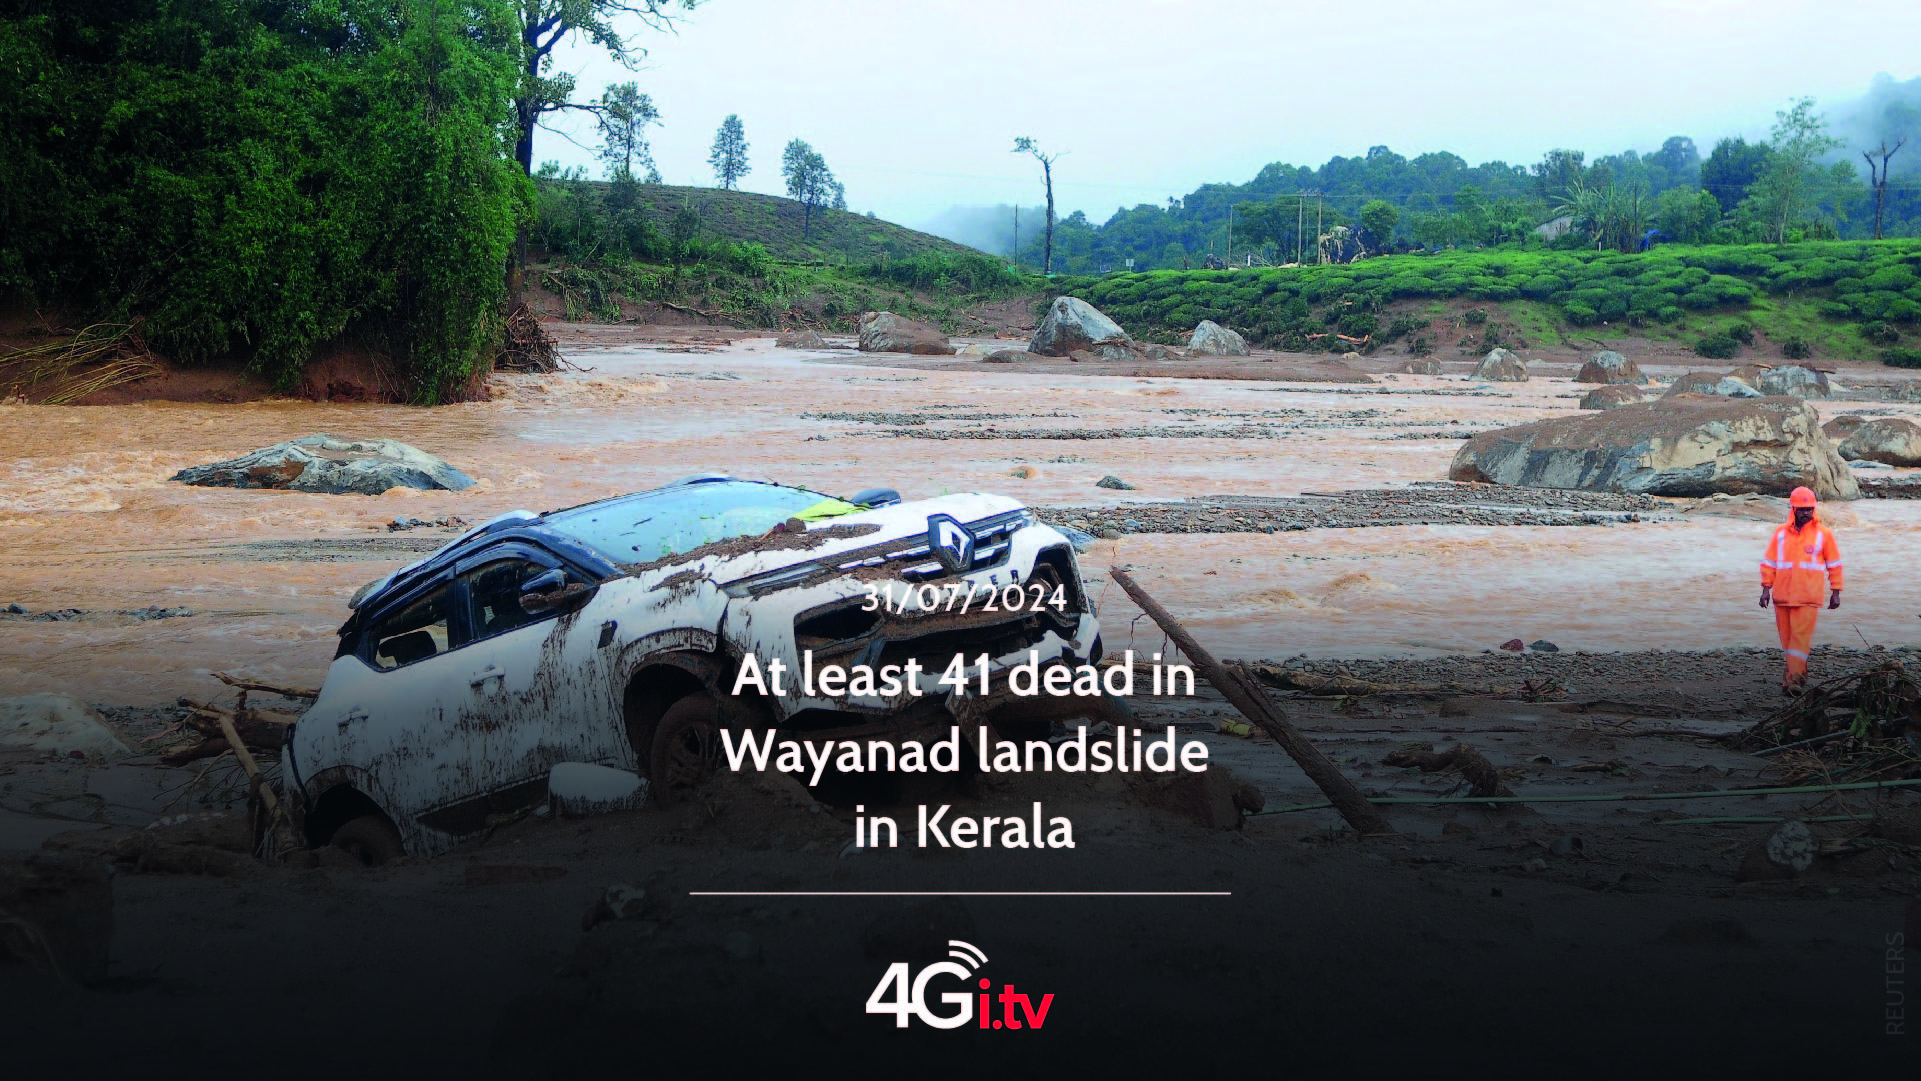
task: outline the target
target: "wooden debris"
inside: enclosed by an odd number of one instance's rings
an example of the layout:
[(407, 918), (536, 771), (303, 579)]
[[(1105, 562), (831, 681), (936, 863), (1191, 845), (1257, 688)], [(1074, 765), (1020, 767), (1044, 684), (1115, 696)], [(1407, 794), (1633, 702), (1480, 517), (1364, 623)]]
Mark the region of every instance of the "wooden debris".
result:
[(216, 672), (214, 677), (229, 686), (240, 690), (265, 692), (290, 698), (317, 699), (320, 690), (286, 685), (282, 685)]
[(1392, 825), (1314, 744), (1297, 731), (1244, 665), (1224, 666), (1194, 639), (1184, 626), (1119, 568), (1110, 568), (1110, 578), (1172, 639), (1205, 679), (1222, 692), (1229, 702), (1280, 744), (1357, 832), (1366, 835), (1394, 833)]
[[(1382, 764), (1395, 767), (1415, 766), (1425, 773), (1457, 771), (1471, 784), (1470, 795), (1476, 797), (1512, 797), (1513, 793), (1507, 788), (1498, 771), (1476, 750), (1465, 742), (1446, 752), (1418, 751), (1396, 751), (1384, 756)], [(1505, 806), (1521, 807), (1525, 805), (1514, 804)]]

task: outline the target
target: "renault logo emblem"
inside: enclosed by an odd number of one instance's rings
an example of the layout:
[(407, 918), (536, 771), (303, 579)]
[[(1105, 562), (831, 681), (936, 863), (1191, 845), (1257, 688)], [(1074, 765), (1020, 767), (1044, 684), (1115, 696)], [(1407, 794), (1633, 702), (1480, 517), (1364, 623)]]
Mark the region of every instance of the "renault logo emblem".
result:
[(927, 542), (930, 550), (942, 566), (950, 573), (958, 573), (971, 569), (974, 559), (975, 537), (953, 517), (943, 514), (937, 514), (928, 517)]

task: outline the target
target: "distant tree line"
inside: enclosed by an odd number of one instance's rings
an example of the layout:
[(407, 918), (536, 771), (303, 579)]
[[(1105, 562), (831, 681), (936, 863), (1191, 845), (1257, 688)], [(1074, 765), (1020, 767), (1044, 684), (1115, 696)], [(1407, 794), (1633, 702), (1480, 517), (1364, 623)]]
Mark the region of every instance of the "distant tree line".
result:
[[(1079, 210), (1058, 222), (1050, 242), (1053, 268), (1079, 274), (1121, 270), (1131, 258), (1135, 269), (1200, 268), (1208, 255), (1259, 265), (1316, 260), (1319, 237), (1335, 226), (1365, 226), (1382, 251), (1517, 247), (1635, 250), (1648, 243), (1768, 243), (1873, 237), (1878, 191), (1882, 236), (1921, 236), (1921, 172), (1898, 177), (1883, 189), (1865, 182), (1851, 156), (1875, 147), (1844, 147), (1809, 98), (1782, 109), (1768, 140), (1720, 139), (1704, 157), (1690, 137), (1675, 135), (1645, 154), (1630, 150), (1589, 160), (1583, 151), (1556, 148), (1528, 166), (1497, 161), (1474, 165), (1446, 151), (1409, 158), (1377, 145), (1359, 157), (1335, 157), (1318, 169), (1273, 162), (1245, 184), (1208, 184), (1162, 205), (1140, 204), (1097, 224)], [(1921, 109), (1896, 101), (1874, 119), (1883, 151), (1921, 133)], [(1036, 268), (1048, 259), (1048, 241), (1038, 227), (1022, 232), (1015, 260)]]

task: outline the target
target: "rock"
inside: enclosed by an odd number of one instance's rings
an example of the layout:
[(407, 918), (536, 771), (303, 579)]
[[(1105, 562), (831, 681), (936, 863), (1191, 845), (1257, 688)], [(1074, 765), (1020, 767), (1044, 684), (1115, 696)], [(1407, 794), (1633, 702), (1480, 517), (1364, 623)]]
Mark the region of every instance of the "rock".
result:
[(1522, 652), (1526, 648), (1524, 643), (1519, 638), (1511, 639), (1501, 644), (1499, 648), (1505, 651), (1514, 652)]
[(1028, 347), (1029, 351), (1044, 356), (1062, 357), (1098, 343), (1116, 340), (1127, 341), (1129, 336), (1119, 325), (1091, 305), (1077, 298), (1064, 296), (1056, 299), (1037, 328)]
[(316, 433), (252, 452), (238, 458), (180, 470), (171, 479), (185, 484), (250, 489), (273, 489), (329, 494), (379, 494), (396, 487), (430, 490), (462, 491), (474, 484), (474, 479), (445, 462), (410, 445), (387, 439), (344, 440)]
[(1573, 380), (1578, 383), (1621, 385), (1645, 385), (1650, 381), (1633, 361), (1614, 351), (1604, 349), (1590, 357)]
[(1756, 388), (1764, 395), (1786, 395), (1805, 399), (1812, 398), (1825, 399), (1831, 397), (1832, 388), (1826, 374), (1796, 365), (1788, 365), (1761, 371)]
[(1588, 415), (1556, 418), (1477, 434), (1466, 441), (1451, 464), (1449, 479), (1463, 482), (1688, 497), (1725, 493), (1786, 494), (1805, 484), (1822, 499), (1858, 499), (1860, 487), (1820, 428), (1814, 407), (1790, 398), (1736, 400), (1695, 395), (1667, 398)]
[(1133, 362), (1143, 359), (1141, 355), (1130, 342), (1118, 341), (1097, 343), (1091, 350), (1100, 360), (1118, 362)]
[(1741, 369), (1722, 375), (1700, 372), (1689, 372), (1678, 378), (1665, 392), (1664, 397), (1672, 397), (1692, 393), (1734, 398), (1751, 398), (1763, 396), (1752, 380), (1743, 374)]
[(1817, 848), (1816, 842), (1806, 824), (1799, 820), (1790, 820), (1778, 827), (1764, 842), (1749, 849), (1736, 875), (1739, 881), (1765, 881), (1792, 878), (1807, 870), (1812, 864)]
[(1069, 526), (1055, 526), (1054, 528), (1069, 540), (1076, 553), (1084, 554), (1092, 548), (1097, 538), (1082, 530)]
[(602, 765), (574, 762), (561, 762), (551, 767), (548, 782), (548, 792), (558, 811), (564, 816), (575, 817), (638, 809), (645, 805), (648, 793), (648, 781), (633, 772)]
[(907, 319), (886, 311), (864, 312), (860, 317), (858, 349), (867, 352), (895, 352), (919, 355), (953, 355), (955, 350), (939, 330), (928, 324)]
[(1559, 647), (1550, 641), (1544, 640), (1538, 640), (1529, 644), (1528, 648), (1535, 651), (1552, 653), (1559, 652)]
[(1603, 411), (1650, 400), (1651, 393), (1639, 386), (1622, 384), (1603, 386), (1586, 394), (1581, 400), (1579, 406), (1580, 410)]
[(1838, 443), (1849, 437), (1867, 423), (1869, 418), (1858, 415), (1841, 415), (1823, 425), (1822, 430), (1832, 440)]
[[(1857, 417), (1838, 418), (1822, 429), (1831, 437), (1837, 440), (1836, 450), (1843, 459), (1853, 462), (1865, 461), (1892, 466), (1914, 467), (1921, 464), (1921, 425), (1904, 418), (1884, 418), (1869, 420)], [(1853, 425), (1843, 425), (1843, 421), (1856, 421)]]
[(983, 357), (982, 362), (1000, 364), (1027, 363), (1048, 359), (1023, 349), (1003, 348), (990, 353)]
[(64, 694), (45, 693), (0, 699), (0, 748), (44, 754), (66, 755), (74, 751), (107, 759), (130, 757), (133, 751), (116, 737), (103, 717), (80, 699)]
[(776, 340), (776, 345), (782, 348), (805, 349), (822, 349), (829, 348), (828, 343), (817, 333), (809, 328), (780, 334)]
[(1133, 342), (1132, 346), (1142, 360), (1154, 362), (1178, 361), (1189, 359), (1189, 355), (1181, 351), (1161, 344)]
[(1895, 385), (1887, 387), (1884, 392), (1886, 400), (1909, 402), (1921, 401), (1921, 380), (1907, 380)]
[(1477, 366), (1468, 378), (1476, 380), (1506, 382), (1524, 382), (1528, 380), (1528, 372), (1525, 362), (1506, 349), (1497, 347), (1489, 352)]
[(107, 977), (114, 922), (113, 893), (105, 862), (79, 853), (0, 853), (0, 946), (70, 988), (100, 983)]
[(1136, 490), (1136, 486), (1130, 484), (1113, 475), (1106, 475), (1096, 482), (1096, 487), (1115, 490)]
[(1407, 374), (1438, 376), (1443, 373), (1442, 364), (1432, 357), (1411, 359), (1403, 363), (1399, 372)]
[(1241, 335), (1210, 320), (1202, 320), (1192, 332), (1187, 348), (1190, 354), (1197, 356), (1248, 356), (1249, 351), (1245, 341)]

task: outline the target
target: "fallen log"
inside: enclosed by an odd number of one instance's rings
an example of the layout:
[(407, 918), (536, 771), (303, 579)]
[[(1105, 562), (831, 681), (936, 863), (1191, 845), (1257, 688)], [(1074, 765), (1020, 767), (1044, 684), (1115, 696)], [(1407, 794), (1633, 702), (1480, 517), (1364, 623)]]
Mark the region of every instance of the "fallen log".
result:
[(240, 690), (257, 691), (293, 698), (316, 699), (319, 693), (318, 689), (310, 689), (289, 685), (279, 685), (216, 672), (214, 677), (227, 685)]
[(1395, 833), (1392, 826), (1313, 743), (1296, 730), (1244, 666), (1225, 667), (1194, 639), (1185, 627), (1120, 568), (1110, 568), (1110, 577), (1167, 634), (1207, 680), (1217, 688), (1239, 711), (1276, 741), (1315, 783), (1353, 829), (1364, 835)]
[(1476, 797), (1498, 797), (1513, 798), (1513, 793), (1508, 789), (1495, 768), (1476, 750), (1465, 742), (1446, 752), (1418, 751), (1395, 751), (1383, 757), (1383, 765), (1398, 767), (1417, 766), (1424, 774), (1452, 770), (1457, 771), (1471, 784), (1470, 795)]

